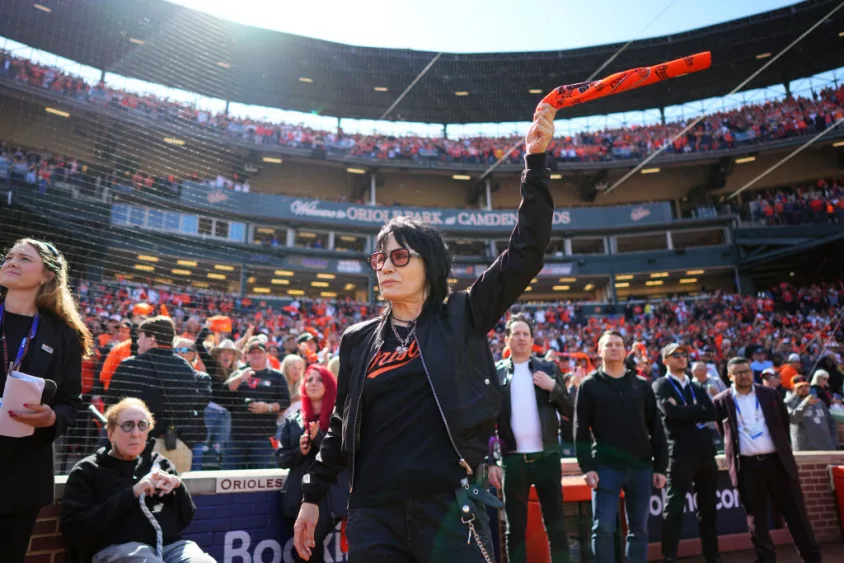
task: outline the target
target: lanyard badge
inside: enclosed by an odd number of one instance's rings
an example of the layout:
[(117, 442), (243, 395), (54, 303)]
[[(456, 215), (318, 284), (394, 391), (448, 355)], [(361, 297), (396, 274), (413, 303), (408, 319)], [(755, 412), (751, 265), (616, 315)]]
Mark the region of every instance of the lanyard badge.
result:
[(741, 422), (742, 426), (746, 428), (748, 434), (752, 440), (756, 440), (764, 434), (764, 428), (763, 426), (764, 416), (761, 412), (761, 406), (757, 397), (754, 393), (755, 402), (754, 425), (752, 429), (746, 422), (736, 395), (735, 388), (731, 389), (731, 393), (736, 409), (737, 416)]
[[(29, 334), (21, 340), (14, 361), (9, 361), (8, 343), (4, 333), (2, 337), (3, 364), (7, 369), (6, 374), (19, 370), (24, 359), (28, 351), (30, 344), (36, 335), (40, 319), (40, 313), (36, 313), (33, 319)], [(0, 302), (0, 330), (2, 330), (2, 326), (5, 316), (4, 304)]]

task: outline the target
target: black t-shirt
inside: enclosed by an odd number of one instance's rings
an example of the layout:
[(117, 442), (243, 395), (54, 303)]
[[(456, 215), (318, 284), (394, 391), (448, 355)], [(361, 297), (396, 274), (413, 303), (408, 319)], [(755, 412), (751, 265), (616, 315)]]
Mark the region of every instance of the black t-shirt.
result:
[(249, 381), (241, 383), (237, 390), (230, 393), (231, 398), (230, 409), (232, 420), (231, 435), (234, 440), (267, 439), (276, 434), (278, 413), (253, 413), (249, 411), (249, 403), (254, 402), (279, 403), (282, 411), (290, 405), (290, 396), (286, 380), (282, 372), (272, 369), (257, 370)]
[(608, 375), (606, 379), (616, 392), (621, 392), (627, 386), (628, 382), (629, 373), (621, 377), (617, 378)]
[[(8, 367), (8, 363), (14, 361), (17, 355), (20, 344), (23, 338), (27, 337), (32, 325), (33, 317), (15, 314), (4, 311), (2, 321), (2, 328), (0, 328), (0, 338), (5, 337), (5, 342), (0, 342), (0, 377), (0, 396), (5, 385), (6, 373)], [(26, 373), (28, 365), (28, 361), (32, 354), (31, 344), (26, 356), (25, 356), (19, 371)], [(4, 343), (8, 351), (8, 359), (4, 361), (2, 349)]]
[[(360, 449), (355, 455), (354, 488), (350, 501), (350, 507), (358, 507), (400, 502), (427, 495), (455, 490), (466, 475), (451, 444), (422, 363), (416, 342), (412, 343), (406, 353), (400, 354), (394, 351), (399, 343), (389, 330), (388, 335), (380, 353), (370, 362), (364, 387), (360, 416)], [(401, 337), (406, 338), (407, 328), (396, 327)]]

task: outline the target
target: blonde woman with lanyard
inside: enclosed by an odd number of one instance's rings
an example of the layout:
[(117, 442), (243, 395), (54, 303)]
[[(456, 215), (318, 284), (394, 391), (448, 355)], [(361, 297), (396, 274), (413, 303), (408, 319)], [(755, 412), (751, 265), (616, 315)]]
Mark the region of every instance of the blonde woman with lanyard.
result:
[(0, 352), (3, 358), (0, 367), (0, 388), (4, 387), (7, 376), (14, 371), (49, 380), (40, 404), (27, 405), (26, 410), (9, 412), (8, 417), (17, 422), (35, 429), (33, 435), (19, 438), (0, 436), (0, 525), (0, 545), (3, 549), (3, 563), (21, 563), (24, 559), (32, 530), (40, 508), (53, 502), (53, 441), (66, 432), (75, 420), (80, 403), (82, 358), (93, 349), (93, 340), (80, 317), (68, 286), (66, 260), (52, 244), (32, 239), (21, 239), (4, 255), (0, 273)]

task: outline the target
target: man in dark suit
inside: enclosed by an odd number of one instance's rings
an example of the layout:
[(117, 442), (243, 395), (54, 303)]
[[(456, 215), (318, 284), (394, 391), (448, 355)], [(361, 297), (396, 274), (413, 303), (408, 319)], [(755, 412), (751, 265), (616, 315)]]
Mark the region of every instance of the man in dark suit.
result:
[(531, 355), (534, 342), (532, 324), (526, 316), (515, 315), (506, 323), (505, 336), (512, 356), (500, 362), (497, 367), (501, 388), (502, 402), (497, 424), (503, 467), (489, 466), (489, 482), (498, 489), (503, 488), (506, 522), (506, 541), (508, 560), (512, 563), (523, 563), (527, 560), (526, 545), (528, 502), (531, 485), (535, 487), (541, 508), (553, 563), (566, 563), (570, 561), (568, 537), (565, 528), (561, 482), (560, 447), (558, 440), (558, 414), (572, 419), (574, 414), (574, 405), (564, 386), (561, 373), (555, 364)]
[(754, 384), (753, 372), (746, 358), (734, 357), (728, 363), (727, 372), (732, 382), (732, 387), (714, 397), (718, 429), (725, 441), (725, 456), (733, 486), (737, 487), (747, 515), (747, 521), (756, 553), (756, 562), (775, 562), (776, 555), (768, 527), (768, 501), (769, 495), (778, 512), (784, 519), (803, 561), (813, 563), (821, 561), (821, 552), (808, 519), (796, 464), (789, 441), (789, 415), (777, 390)]
[(663, 348), (661, 356), (669, 373), (653, 382), (653, 389), (666, 431), (669, 450), (669, 461), (667, 477), (667, 499), (663, 515), (662, 552), (666, 563), (672, 563), (676, 560), (686, 496), (694, 484), (694, 491), (697, 496), (697, 511), (703, 555), (707, 563), (720, 562), (716, 524), (717, 486), (718, 471), (711, 431), (706, 423), (715, 420), (715, 409), (708, 393), (701, 385), (687, 376), (689, 351), (682, 345), (672, 343)]

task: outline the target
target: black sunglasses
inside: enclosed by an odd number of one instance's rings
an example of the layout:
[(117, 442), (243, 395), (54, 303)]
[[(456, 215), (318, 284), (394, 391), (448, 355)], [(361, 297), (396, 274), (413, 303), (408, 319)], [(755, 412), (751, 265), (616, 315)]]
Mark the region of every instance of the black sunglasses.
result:
[[(396, 267), (403, 267), (407, 265), (412, 257), (420, 257), (421, 255), (411, 250), (404, 248), (399, 248), (392, 250), (389, 254), (389, 258), (392, 264)], [(369, 258), (369, 262), (370, 268), (374, 271), (380, 271), (385, 265), (388, 254), (384, 252), (374, 252)]]
[(135, 421), (127, 421), (119, 425), (119, 426), (123, 432), (128, 433), (132, 432), (137, 425), (138, 430), (142, 432), (147, 431), (151, 426), (150, 422), (145, 420), (141, 420), (136, 423)]
[(689, 354), (676, 352), (671, 354), (670, 353), (669, 357), (679, 359), (687, 359)]
[(181, 347), (177, 348), (173, 348), (176, 353), (188, 353), (195, 352), (195, 350), (191, 348), (185, 347)]

